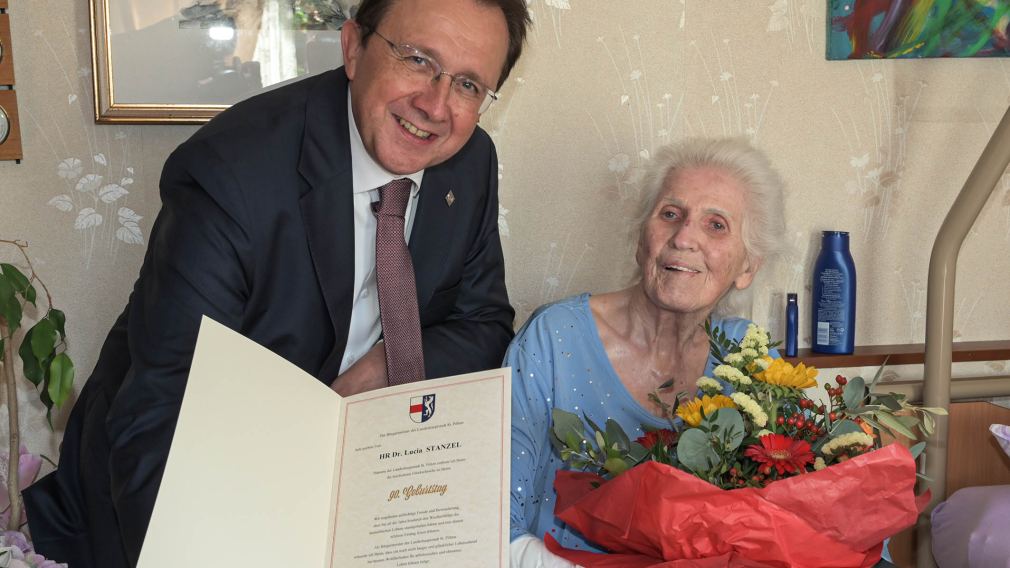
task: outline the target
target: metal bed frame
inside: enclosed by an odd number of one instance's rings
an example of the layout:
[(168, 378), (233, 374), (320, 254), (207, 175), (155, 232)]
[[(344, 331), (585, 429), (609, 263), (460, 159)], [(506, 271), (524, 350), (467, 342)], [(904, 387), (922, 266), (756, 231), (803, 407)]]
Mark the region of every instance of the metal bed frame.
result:
[[(1010, 395), (1010, 376), (976, 377), (951, 381), (955, 279), (958, 255), (967, 234), (1010, 163), (1010, 109), (1008, 109), (993, 134), (938, 231), (931, 254), (928, 275), (923, 402), (925, 406), (949, 408), (951, 399), (977, 398)], [(932, 491), (932, 501), (917, 522), (916, 556), (918, 568), (932, 568), (936, 566), (933, 560), (930, 515), (936, 504), (945, 499), (948, 429), (948, 417), (938, 417), (935, 435), (928, 443), (923, 474), (931, 480), (924, 484)]]

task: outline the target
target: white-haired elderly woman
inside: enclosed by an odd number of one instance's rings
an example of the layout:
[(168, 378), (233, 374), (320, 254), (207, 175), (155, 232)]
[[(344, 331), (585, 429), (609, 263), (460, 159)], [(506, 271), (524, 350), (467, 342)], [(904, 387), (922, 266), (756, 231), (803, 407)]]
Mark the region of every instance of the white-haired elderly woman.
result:
[(705, 325), (706, 319), (739, 341), (750, 321), (727, 315), (726, 309), (752, 282), (759, 268), (780, 252), (783, 234), (783, 183), (766, 156), (740, 139), (693, 139), (657, 150), (644, 180), (643, 203), (636, 257), (640, 277), (627, 289), (601, 294), (574, 296), (537, 309), (510, 344), (504, 364), (512, 367), (511, 553), (513, 566), (572, 566), (547, 552), (541, 540), (546, 532), (568, 548), (597, 550), (553, 516), (555, 471), (565, 466), (550, 444), (551, 410), (555, 407), (592, 418), (598, 425), (613, 418), (630, 433), (642, 434), (641, 425), (662, 429), (668, 424), (648, 396), (671, 377), (674, 381), (666, 402), (673, 403), (674, 392), (694, 391), (696, 379), (713, 371)]

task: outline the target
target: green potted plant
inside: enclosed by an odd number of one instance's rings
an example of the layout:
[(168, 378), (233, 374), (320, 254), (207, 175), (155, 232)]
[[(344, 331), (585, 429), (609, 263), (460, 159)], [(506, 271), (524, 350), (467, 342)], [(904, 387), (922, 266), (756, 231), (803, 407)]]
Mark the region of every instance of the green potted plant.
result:
[[(61, 407), (71, 395), (74, 378), (74, 365), (66, 350), (65, 316), (63, 312), (54, 308), (50, 291), (37, 274), (27, 253), (28, 243), (23, 240), (0, 240), (0, 245), (9, 245), (16, 248), (27, 270), (23, 272), (12, 263), (0, 263), (0, 375), (3, 381), (8, 408), (9, 434), (6, 494), (9, 504), (5, 530), (19, 531), (22, 517), (21, 483), (30, 483), (33, 479), (23, 480), (23, 451), (21, 447), (17, 389), (17, 377), (19, 372), (36, 387), (40, 400), (46, 408), (48, 425), (52, 429), (52, 409)], [(12, 554), (5, 542), (0, 542), (0, 560), (6, 554)], [(40, 299), (39, 288), (45, 297)]]

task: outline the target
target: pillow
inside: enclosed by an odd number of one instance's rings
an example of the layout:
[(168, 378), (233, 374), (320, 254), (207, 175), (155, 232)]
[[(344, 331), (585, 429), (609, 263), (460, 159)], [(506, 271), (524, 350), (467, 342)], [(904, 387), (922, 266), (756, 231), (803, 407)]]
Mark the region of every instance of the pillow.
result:
[(1010, 425), (992, 424), (990, 430), (1005, 453), (1010, 457)]

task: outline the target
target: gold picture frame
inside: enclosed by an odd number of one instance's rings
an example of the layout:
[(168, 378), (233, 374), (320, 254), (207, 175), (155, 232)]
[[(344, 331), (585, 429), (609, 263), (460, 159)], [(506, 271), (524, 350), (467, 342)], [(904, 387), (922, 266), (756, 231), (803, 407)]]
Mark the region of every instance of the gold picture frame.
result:
[(205, 122), (234, 103), (260, 92), (341, 65), (339, 27), (345, 19), (343, 5), (349, 0), (251, 0), (235, 2), (220, 0), (90, 0), (95, 122), (100, 123), (167, 124), (197, 124)]

